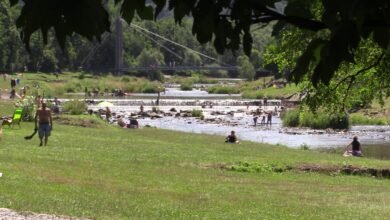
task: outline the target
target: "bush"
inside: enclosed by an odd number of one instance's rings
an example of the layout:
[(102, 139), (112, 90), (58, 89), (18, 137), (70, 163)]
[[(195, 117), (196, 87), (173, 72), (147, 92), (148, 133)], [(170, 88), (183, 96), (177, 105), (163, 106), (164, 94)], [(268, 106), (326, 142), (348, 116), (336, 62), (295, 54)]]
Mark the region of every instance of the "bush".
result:
[(193, 87), (193, 84), (190, 82), (183, 82), (180, 86), (181, 90), (186, 91), (192, 91)]
[(350, 122), (348, 116), (344, 114), (334, 114), (329, 116), (329, 124), (328, 126), (335, 129), (342, 129), (349, 128), (350, 126)]
[(18, 100), (15, 104), (15, 106), (19, 108), (23, 108), (22, 119), (26, 121), (30, 121), (34, 120), (36, 108), (35, 103), (35, 97), (33, 96), (28, 96), (21, 100)]
[(85, 74), (84, 73), (80, 73), (78, 76), (78, 79), (81, 80), (85, 78)]
[(192, 117), (202, 117), (203, 115), (203, 111), (202, 110), (198, 110), (194, 109), (192, 111)]
[(131, 81), (130, 77), (126, 76), (122, 77), (121, 81), (124, 82), (130, 82)]
[(152, 83), (145, 83), (143, 88), (141, 92), (144, 93), (158, 93), (159, 89), (158, 86)]
[(310, 147), (305, 143), (304, 143), (300, 145), (300, 149), (303, 150), (310, 150)]
[(73, 101), (69, 101), (65, 103), (64, 103), (63, 107), (63, 111), (68, 112), (72, 115), (80, 115), (86, 112), (87, 111), (87, 107), (86, 103), (78, 100), (71, 100)]
[(290, 127), (298, 127), (299, 125), (299, 119), (300, 113), (299, 109), (296, 109), (289, 111), (282, 114), (281, 117), (282, 118), (283, 126)]
[(349, 129), (349, 121), (347, 116), (340, 114), (329, 114), (325, 112), (320, 112), (314, 113), (310, 111), (304, 111), (306, 110), (301, 111), (298, 109), (294, 109), (281, 115), (283, 123), (283, 126), (292, 127), (309, 127), (315, 129), (324, 129), (328, 128), (339, 129)]

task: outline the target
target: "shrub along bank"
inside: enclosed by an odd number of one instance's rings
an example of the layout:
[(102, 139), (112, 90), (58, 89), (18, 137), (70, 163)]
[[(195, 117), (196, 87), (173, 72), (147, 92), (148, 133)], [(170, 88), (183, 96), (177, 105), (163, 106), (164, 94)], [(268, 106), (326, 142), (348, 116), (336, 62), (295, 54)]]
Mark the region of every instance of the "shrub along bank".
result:
[(315, 113), (307, 110), (293, 109), (282, 114), (281, 117), (283, 122), (283, 126), (290, 127), (307, 127), (315, 129), (324, 129), (328, 128), (339, 129), (349, 129), (350, 123), (347, 115), (341, 114), (332, 114), (320, 111)]

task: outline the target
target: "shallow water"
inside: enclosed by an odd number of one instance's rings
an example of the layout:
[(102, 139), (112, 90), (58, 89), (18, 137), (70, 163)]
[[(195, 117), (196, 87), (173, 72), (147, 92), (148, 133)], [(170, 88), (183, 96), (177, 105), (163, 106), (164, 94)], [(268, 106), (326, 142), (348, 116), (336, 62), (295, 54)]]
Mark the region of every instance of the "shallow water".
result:
[[(290, 147), (297, 148), (304, 144), (312, 148), (326, 148), (346, 145), (351, 141), (353, 136), (357, 135), (362, 144), (390, 144), (390, 126), (353, 126), (351, 130), (347, 132), (341, 132), (329, 134), (323, 130), (301, 129), (290, 129), (282, 128), (280, 117), (273, 117), (273, 122), (272, 126), (253, 126), (253, 117), (248, 113), (258, 108), (255, 106), (250, 106), (248, 110), (245, 106), (227, 106), (223, 105), (204, 108), (200, 106), (184, 106), (159, 106), (160, 110), (167, 112), (174, 107), (177, 111), (199, 109), (203, 110), (206, 119), (222, 119), (223, 123), (217, 123), (207, 122), (193, 118), (178, 118), (168, 116), (160, 119), (142, 118), (139, 119), (140, 125), (144, 126), (148, 125), (154, 127), (173, 130), (186, 132), (212, 134), (225, 136), (229, 134), (231, 130), (235, 130), (238, 137), (242, 140), (247, 140), (264, 143), (277, 144), (285, 145)], [(139, 110), (139, 105), (135, 106), (130, 106), (123, 105), (119, 106), (110, 107), (112, 112), (128, 117), (132, 113), (137, 113)], [(235, 111), (234, 115), (211, 115), (213, 111), (228, 112)], [(147, 111), (151, 110), (153, 106), (145, 106), (143, 110)], [(267, 106), (264, 110), (268, 111), (274, 109), (274, 106)], [(94, 110), (100, 109), (96, 105), (88, 107)], [(229, 100), (219, 101), (219, 103), (229, 104)]]

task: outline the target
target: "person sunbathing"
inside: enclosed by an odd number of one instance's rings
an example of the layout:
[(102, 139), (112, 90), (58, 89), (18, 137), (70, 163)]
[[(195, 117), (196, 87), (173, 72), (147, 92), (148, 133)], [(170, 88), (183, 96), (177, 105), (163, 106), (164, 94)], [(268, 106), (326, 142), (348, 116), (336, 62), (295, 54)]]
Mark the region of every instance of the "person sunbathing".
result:
[(235, 131), (231, 131), (231, 134), (227, 136), (225, 142), (228, 143), (237, 143), (238, 145), (239, 141), (237, 139), (236, 134), (235, 136)]
[(346, 150), (344, 154), (345, 155), (359, 156), (359, 157), (363, 156), (362, 148), (357, 136), (356, 135), (353, 139), (353, 140), (346, 148)]

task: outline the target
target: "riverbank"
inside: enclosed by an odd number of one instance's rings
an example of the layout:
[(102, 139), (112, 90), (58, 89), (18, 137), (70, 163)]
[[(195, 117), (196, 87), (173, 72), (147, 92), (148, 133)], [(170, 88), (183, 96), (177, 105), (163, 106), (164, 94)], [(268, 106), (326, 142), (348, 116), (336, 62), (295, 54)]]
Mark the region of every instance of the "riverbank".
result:
[[(138, 118), (141, 126), (148, 126), (184, 132), (217, 135), (227, 135), (231, 130), (235, 130), (240, 139), (262, 143), (277, 144), (297, 148), (303, 145), (312, 148), (323, 148), (345, 146), (351, 141), (353, 136), (359, 136), (360, 141), (365, 145), (372, 144), (385, 144), (390, 146), (390, 126), (354, 126), (349, 130), (318, 129), (300, 128), (289, 128), (283, 127), (279, 114), (281, 109), (278, 105), (278, 100), (269, 100), (269, 105), (261, 108), (263, 113), (259, 115), (258, 125), (254, 127), (253, 114), (255, 114), (258, 107), (257, 105), (245, 106), (246, 101), (240, 100), (199, 100), (164, 100), (164, 105), (158, 107), (159, 113), (152, 112), (153, 108), (149, 100), (134, 100), (130, 101), (118, 100), (108, 100), (116, 104), (110, 108), (113, 113), (121, 116), (126, 120), (131, 115), (139, 115), (139, 105), (144, 104), (144, 110), (148, 114)], [(272, 110), (275, 114), (275, 107), (278, 113), (273, 115), (271, 126), (261, 125), (261, 115)], [(202, 119), (190, 117), (192, 114), (185, 114), (195, 109), (204, 113)], [(102, 108), (96, 105), (92, 104), (88, 107), (95, 111)], [(202, 103), (208, 102), (212, 103), (212, 108), (207, 105), (202, 108)], [(277, 105), (270, 105), (273, 103)]]
[[(1, 193), (0, 206), (15, 210), (98, 219), (130, 219), (134, 218), (151, 219), (167, 218), (172, 219), (215, 218), (239, 219), (246, 218), (260, 219), (313, 218), (322, 219), (335, 217), (345, 219), (352, 218), (383, 219), (389, 214), (387, 205), (390, 201), (390, 186), (387, 179), (348, 175), (333, 173), (332, 175), (313, 172), (305, 172), (297, 169), (305, 164), (315, 164), (319, 166), (341, 166), (350, 165), (354, 167), (382, 169), (390, 167), (390, 162), (365, 158), (344, 158), (339, 155), (294, 149), (284, 147), (243, 141), (239, 145), (224, 144), (224, 137), (204, 134), (191, 134), (150, 128), (134, 129), (123, 129), (103, 123), (93, 116), (83, 116), (82, 120), (77, 116), (63, 116), (69, 120), (54, 120), (55, 127), (47, 147), (38, 147), (38, 140), (25, 141), (23, 137), (33, 131), (33, 123), (22, 123), (21, 129), (4, 129), (3, 139), (0, 150), (0, 171), (4, 174), (0, 179), (0, 189)], [(245, 172), (246, 168), (230, 170), (221, 168), (247, 163), (251, 166), (256, 164), (255, 172)], [(75, 121), (74, 126), (62, 125), (70, 120)]]

